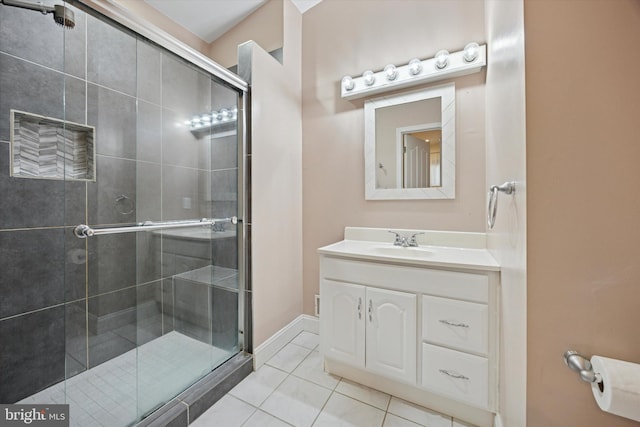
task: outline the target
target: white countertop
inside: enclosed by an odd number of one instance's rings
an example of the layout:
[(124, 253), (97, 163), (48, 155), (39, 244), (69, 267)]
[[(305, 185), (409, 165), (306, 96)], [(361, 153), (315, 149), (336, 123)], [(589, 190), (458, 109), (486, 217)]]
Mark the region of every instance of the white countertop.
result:
[(417, 237), (419, 248), (405, 248), (392, 245), (395, 237), (384, 229), (377, 229), (349, 227), (345, 231), (346, 239), (318, 249), (318, 253), (328, 256), (361, 259), (372, 261), (395, 262), (424, 266), (443, 267), (491, 271), (499, 271), (500, 267), (494, 258), (484, 246), (486, 241), (486, 235), (481, 233), (446, 232), (422, 230), (394, 230), (403, 235), (409, 235), (419, 232), (425, 233)]

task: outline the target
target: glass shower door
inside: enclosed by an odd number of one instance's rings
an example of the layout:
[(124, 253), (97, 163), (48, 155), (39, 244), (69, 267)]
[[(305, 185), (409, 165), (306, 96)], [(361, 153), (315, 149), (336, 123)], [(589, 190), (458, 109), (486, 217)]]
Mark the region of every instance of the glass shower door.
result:
[[(238, 177), (237, 92), (174, 55), (74, 2), (66, 5), (74, 14), (74, 28), (63, 28), (41, 13), (0, 4), (0, 137), (0, 290), (3, 296), (0, 305), (0, 401), (4, 403), (43, 404), (70, 404), (71, 425), (118, 427), (135, 423), (238, 352), (238, 242), (235, 225), (225, 219), (238, 215)], [(154, 227), (149, 225), (202, 220), (223, 219), (186, 227)]]
[[(67, 217), (68, 224), (86, 224), (87, 229), (71, 227), (69, 245), (81, 245), (84, 254), (82, 282), (67, 274), (67, 289), (82, 289), (87, 296), (68, 311), (67, 345), (69, 368), (75, 360), (82, 360), (82, 365), (66, 374), (66, 397), (73, 402), (72, 417), (84, 425), (120, 426), (133, 424), (167, 402), (238, 352), (238, 244), (235, 225), (228, 219), (237, 215), (238, 174), (237, 93), (173, 54), (112, 23), (87, 13), (86, 18), (86, 125), (94, 130), (92, 177), (86, 183), (86, 197), (80, 208), (84, 213), (79, 220), (69, 191)], [(72, 273), (76, 265), (67, 260), (67, 270)], [(71, 189), (74, 182), (67, 179), (65, 186)]]
[(235, 224), (229, 219), (238, 215), (238, 153), (237, 114), (238, 94), (177, 57), (139, 40), (138, 48), (145, 58), (158, 54), (160, 94), (158, 105), (138, 99), (138, 146), (147, 150), (157, 142), (159, 150), (159, 164), (147, 163), (137, 171), (137, 222), (154, 221), (164, 224), (182, 221), (215, 220), (212, 225), (197, 225), (137, 233), (137, 386), (138, 415), (142, 417), (175, 396), (238, 352), (238, 243)]

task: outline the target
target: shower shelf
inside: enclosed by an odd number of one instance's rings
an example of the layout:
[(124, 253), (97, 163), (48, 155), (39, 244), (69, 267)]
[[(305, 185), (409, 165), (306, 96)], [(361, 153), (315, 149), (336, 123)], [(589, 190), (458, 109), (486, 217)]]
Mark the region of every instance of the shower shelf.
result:
[(88, 126), (11, 109), (11, 164), (10, 173), (12, 177), (46, 179), (85, 181), (95, 181), (95, 127)]

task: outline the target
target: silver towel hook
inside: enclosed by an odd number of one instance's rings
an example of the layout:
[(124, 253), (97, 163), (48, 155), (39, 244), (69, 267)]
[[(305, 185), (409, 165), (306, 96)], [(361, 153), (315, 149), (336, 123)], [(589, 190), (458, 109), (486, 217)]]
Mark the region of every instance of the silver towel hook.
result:
[(487, 218), (487, 223), (490, 229), (494, 227), (496, 218), (498, 202), (498, 193), (502, 192), (508, 195), (511, 195), (515, 193), (516, 185), (515, 181), (509, 181), (511, 182), (506, 182), (499, 186), (495, 185), (491, 186), (488, 194), (489, 198)]

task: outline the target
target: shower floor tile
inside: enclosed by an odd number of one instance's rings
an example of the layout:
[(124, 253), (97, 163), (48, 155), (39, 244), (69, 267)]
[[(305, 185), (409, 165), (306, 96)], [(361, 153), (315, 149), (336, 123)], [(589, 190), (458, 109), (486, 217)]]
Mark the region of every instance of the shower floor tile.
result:
[(174, 396), (234, 354), (207, 344), (174, 331), (167, 334), (71, 378), (39, 392), (19, 402), (23, 404), (69, 403), (71, 426), (85, 427), (96, 426), (112, 427), (132, 425), (143, 415), (151, 411)]

